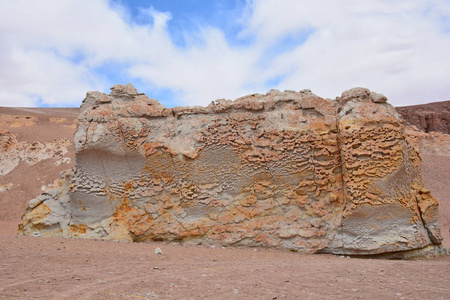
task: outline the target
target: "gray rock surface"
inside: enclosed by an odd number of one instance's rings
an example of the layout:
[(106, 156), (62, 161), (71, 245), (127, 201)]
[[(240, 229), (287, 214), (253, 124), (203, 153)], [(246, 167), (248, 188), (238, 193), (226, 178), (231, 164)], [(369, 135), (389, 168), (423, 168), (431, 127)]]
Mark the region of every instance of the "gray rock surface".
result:
[(63, 176), (57, 188), (31, 201), (23, 218), (19, 233), (30, 235), (37, 229), (44, 236), (99, 238), (126, 241), (170, 240), (211, 245), (237, 245), (285, 248), (307, 253), (325, 252), (338, 254), (365, 255), (407, 251), (441, 244), (437, 214), (437, 201), (424, 189), (420, 173), (420, 159), (416, 150), (406, 138), (401, 118), (384, 96), (362, 88), (348, 90), (335, 100), (325, 99), (305, 90), (301, 92), (272, 90), (265, 95), (255, 94), (242, 97), (234, 101), (222, 99), (214, 101), (207, 107), (183, 107), (165, 108), (157, 101), (139, 93), (130, 85), (114, 85), (110, 95), (90, 91), (82, 105), (75, 136), (76, 158), (72, 174)]

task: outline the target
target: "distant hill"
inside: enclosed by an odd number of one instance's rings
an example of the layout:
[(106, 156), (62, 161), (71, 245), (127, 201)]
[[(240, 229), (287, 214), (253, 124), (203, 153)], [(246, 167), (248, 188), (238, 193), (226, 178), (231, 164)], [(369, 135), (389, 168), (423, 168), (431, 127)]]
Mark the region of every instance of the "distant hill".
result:
[(419, 105), (399, 107), (396, 108), (398, 112), (402, 115), (405, 120), (407, 124), (416, 126), (420, 130), (427, 133), (432, 131), (450, 134), (450, 101), (443, 101), (441, 102), (437, 102)]

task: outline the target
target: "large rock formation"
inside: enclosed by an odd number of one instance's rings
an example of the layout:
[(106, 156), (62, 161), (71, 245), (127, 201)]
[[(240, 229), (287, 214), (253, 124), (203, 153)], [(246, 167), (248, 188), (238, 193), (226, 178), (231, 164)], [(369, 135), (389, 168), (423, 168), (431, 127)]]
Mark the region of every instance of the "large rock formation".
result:
[(205, 107), (185, 107), (165, 108), (157, 101), (137, 92), (132, 85), (115, 85), (110, 95), (94, 92), (88, 93), (82, 105), (75, 136), (76, 160), (72, 175), (65, 172), (55, 188), (30, 201), (20, 227), (20, 234), (66, 237), (99, 238), (126, 241), (169, 240), (207, 244), (261, 246), (286, 248), (303, 252), (366, 255), (421, 249), (441, 242), (437, 217), (437, 202), (423, 186), (420, 171), (420, 157), (412, 145), (406, 140), (401, 118), (383, 96), (362, 88), (356, 88), (345, 92), (335, 100), (321, 98), (306, 90), (301, 92), (272, 90), (265, 95), (255, 94), (234, 100), (218, 100)]
[(402, 107), (397, 107), (397, 111), (402, 115), (405, 120), (407, 124), (415, 126), (420, 130), (427, 133), (430, 132), (440, 132), (446, 134), (450, 134), (450, 101), (444, 101), (440, 102), (430, 103), (426, 104)]

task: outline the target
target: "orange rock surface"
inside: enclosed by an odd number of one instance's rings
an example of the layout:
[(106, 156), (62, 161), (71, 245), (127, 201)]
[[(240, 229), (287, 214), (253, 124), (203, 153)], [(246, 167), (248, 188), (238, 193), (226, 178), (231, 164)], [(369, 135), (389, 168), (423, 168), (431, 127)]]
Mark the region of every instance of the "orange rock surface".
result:
[(284, 248), (307, 253), (324, 253), (368, 255), (428, 248), (441, 242), (437, 217), (437, 202), (423, 187), (420, 171), (420, 158), (412, 143), (406, 139), (401, 118), (384, 96), (362, 88), (356, 88), (345, 92), (335, 100), (325, 99), (305, 91), (301, 92), (272, 90), (265, 95), (255, 94), (234, 100), (218, 100), (205, 107), (185, 107), (165, 108), (157, 101), (137, 92), (132, 85), (115, 85), (110, 95), (94, 92), (89, 92), (82, 105), (74, 141), (76, 149), (75, 165), (71, 175), (64, 175), (58, 186), (31, 201), (20, 225), (20, 234), (31, 235), (37, 231), (44, 236), (99, 238), (126, 241), (168, 240), (213, 245), (236, 245)]

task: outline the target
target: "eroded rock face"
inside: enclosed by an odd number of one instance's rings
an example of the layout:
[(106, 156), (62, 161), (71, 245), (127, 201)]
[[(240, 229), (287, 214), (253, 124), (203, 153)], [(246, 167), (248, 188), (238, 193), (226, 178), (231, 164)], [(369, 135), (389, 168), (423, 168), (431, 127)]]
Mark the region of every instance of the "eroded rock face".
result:
[(433, 154), (441, 155), (450, 156), (450, 135), (438, 132), (434, 132), (426, 133), (422, 131), (418, 130), (417, 126), (406, 126), (405, 129), (409, 141), (413, 143), (416, 148), (420, 150), (420, 153)]
[(99, 238), (127, 241), (171, 240), (206, 244), (264, 246), (291, 249), (307, 253), (320, 252), (342, 254), (375, 254), (423, 248), (441, 242), (437, 217), (437, 202), (422, 185), (419, 154), (406, 139), (400, 117), (384, 96), (362, 88), (356, 88), (345, 92), (335, 100), (321, 98), (305, 90), (301, 92), (272, 90), (265, 95), (255, 94), (234, 100), (218, 100), (205, 107), (185, 107), (165, 108), (157, 101), (137, 92), (132, 85), (115, 85), (110, 95), (94, 92), (89, 92), (82, 105), (75, 136), (76, 162), (72, 176), (65, 174), (56, 188), (31, 201), (20, 226), (20, 233), (30, 235), (37, 230), (44, 236)]
[(33, 165), (43, 160), (51, 158), (62, 158), (68, 151), (67, 147), (71, 143), (65, 139), (58, 140), (48, 143), (34, 142), (30, 143), (24, 142), (19, 142), (14, 134), (5, 129), (0, 129), (0, 176), (5, 175), (9, 173), (23, 161), (30, 165)]
[(402, 115), (405, 120), (406, 124), (410, 125), (415, 126), (421, 131), (428, 133), (429, 132), (438, 132), (446, 134), (450, 134), (450, 101), (443, 101), (439, 102), (403, 107), (397, 107), (397, 111)]

